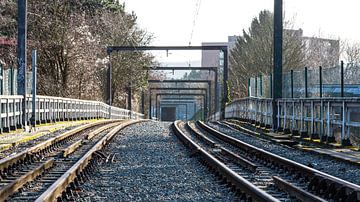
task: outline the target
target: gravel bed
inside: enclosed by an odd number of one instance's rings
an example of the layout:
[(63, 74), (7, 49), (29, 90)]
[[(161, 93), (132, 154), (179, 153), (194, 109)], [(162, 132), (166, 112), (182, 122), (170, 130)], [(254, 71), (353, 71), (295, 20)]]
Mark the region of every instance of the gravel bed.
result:
[(10, 147), (10, 148), (0, 152), (0, 159), (5, 158), (5, 157), (19, 153), (33, 146), (49, 139), (50, 138), (55, 137), (59, 135), (82, 125), (84, 124), (80, 124), (80, 125), (66, 127), (66, 128), (55, 131), (38, 137), (32, 140), (21, 143), (16, 145), (17, 146)]
[(278, 155), (292, 160), (311, 167), (318, 170), (340, 178), (356, 184), (360, 185), (360, 166), (357, 166), (350, 163), (340, 161), (330, 157), (309, 152), (302, 151), (295, 148), (290, 147), (272, 143), (270, 141), (251, 136), (245, 135), (238, 131), (215, 123), (208, 123), (208, 125), (226, 134), (236, 138), (251, 145), (258, 147), (270, 152)]
[(219, 184), (220, 180), (207, 169), (199, 160), (196, 156), (191, 157), (191, 155), (187, 148), (183, 145), (171, 131), (170, 123), (163, 123), (151, 121), (137, 124), (128, 127), (121, 131), (103, 151), (105, 155), (110, 155), (117, 154), (114, 162), (103, 163), (99, 166), (97, 171), (92, 174), (91, 179), (80, 187), (79, 197), (84, 201), (162, 201), (166, 200), (187, 201), (232, 201), (236, 200), (235, 196), (226, 185)]

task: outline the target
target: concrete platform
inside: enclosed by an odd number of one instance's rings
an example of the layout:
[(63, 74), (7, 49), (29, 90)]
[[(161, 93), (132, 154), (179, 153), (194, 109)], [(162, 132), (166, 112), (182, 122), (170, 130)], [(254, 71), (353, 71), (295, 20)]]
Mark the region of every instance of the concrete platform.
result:
[(309, 151), (314, 152), (319, 154), (324, 155), (330, 156), (334, 158), (350, 162), (355, 164), (360, 165), (360, 153), (359, 151), (355, 151), (351, 149), (343, 148), (339, 149), (333, 148), (335, 149), (328, 149), (324, 148), (312, 147), (297, 145), (296, 147), (305, 151)]
[(69, 127), (73, 126), (77, 126), (79, 125), (97, 121), (97, 118), (92, 120), (71, 121), (67, 121), (54, 123), (43, 124), (36, 126), (35, 130), (30, 131), (32, 132), (27, 132), (23, 129), (19, 129), (15, 131), (12, 131), (8, 133), (4, 133), (0, 134), (0, 152), (1, 152), (10, 148), (15, 145), (29, 141), (50, 133)]

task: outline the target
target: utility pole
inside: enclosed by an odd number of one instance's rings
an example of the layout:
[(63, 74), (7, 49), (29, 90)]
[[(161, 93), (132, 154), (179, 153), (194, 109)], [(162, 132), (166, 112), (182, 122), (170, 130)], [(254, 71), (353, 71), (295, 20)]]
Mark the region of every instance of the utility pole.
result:
[(26, 100), (27, 102), (26, 93), (26, 77), (27, 55), (26, 53), (27, 49), (27, 0), (18, 0), (18, 28), (17, 51), (17, 57), (18, 69), (17, 82), (18, 86), (17, 93), (19, 95), (23, 95), (22, 108), (22, 124), (25, 128), (26, 130), (27, 122), (27, 107)]
[(274, 57), (273, 80), (273, 89), (272, 93), (273, 103), (273, 113), (272, 117), (273, 123), (273, 130), (275, 130), (279, 129), (278, 121), (277, 117), (278, 111), (276, 100), (282, 97), (282, 64), (283, 60), (282, 56), (283, 36), (283, 0), (274, 0), (274, 53), (273, 57)]

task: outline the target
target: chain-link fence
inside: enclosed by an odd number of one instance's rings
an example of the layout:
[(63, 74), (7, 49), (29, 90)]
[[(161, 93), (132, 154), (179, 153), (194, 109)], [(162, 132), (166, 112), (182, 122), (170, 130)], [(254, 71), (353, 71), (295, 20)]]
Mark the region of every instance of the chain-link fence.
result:
[[(302, 70), (296, 71), (284, 72), (282, 76), (282, 98), (308, 98), (331, 97), (360, 97), (360, 65), (349, 64), (345, 65), (342, 63), (336, 67), (322, 68), (324, 67), (309, 68), (305, 68)], [(260, 75), (249, 79), (249, 97), (271, 98), (272, 90), (272, 75)]]
[[(1, 65), (0, 66), (0, 80), (1, 78), (0, 85), (0, 94), (3, 95), (17, 95), (17, 87), (18, 89), (17, 82), (17, 76), (18, 72), (17, 69), (15, 69), (11, 67), (6, 69)], [(27, 93), (30, 94), (31, 94), (32, 78), (32, 72), (27, 72), (27, 84), (26, 82), (27, 89)]]

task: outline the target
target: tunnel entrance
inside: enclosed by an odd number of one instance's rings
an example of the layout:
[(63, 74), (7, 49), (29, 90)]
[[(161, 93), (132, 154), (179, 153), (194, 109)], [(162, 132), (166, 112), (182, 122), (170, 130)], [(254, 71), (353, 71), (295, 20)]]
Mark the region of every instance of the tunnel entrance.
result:
[(172, 122), (176, 120), (176, 107), (161, 107), (161, 121), (167, 121)]

